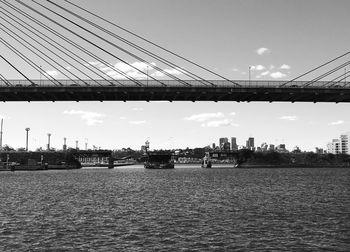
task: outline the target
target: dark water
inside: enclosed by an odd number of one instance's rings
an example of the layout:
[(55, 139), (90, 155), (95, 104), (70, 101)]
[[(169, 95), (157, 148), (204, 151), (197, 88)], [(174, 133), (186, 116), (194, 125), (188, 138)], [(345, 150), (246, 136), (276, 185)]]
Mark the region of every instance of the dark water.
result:
[(0, 251), (6, 251), (350, 251), (350, 169), (218, 169), (180, 168), (172, 170), (147, 170), (135, 168), (112, 169), (91, 169), (70, 171), (0, 172)]

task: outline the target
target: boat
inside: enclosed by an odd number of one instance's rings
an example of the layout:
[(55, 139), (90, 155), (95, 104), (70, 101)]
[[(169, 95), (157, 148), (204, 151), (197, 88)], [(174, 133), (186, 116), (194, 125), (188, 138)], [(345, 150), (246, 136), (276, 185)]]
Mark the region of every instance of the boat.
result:
[(174, 158), (172, 153), (164, 152), (147, 152), (146, 160), (144, 163), (144, 168), (149, 169), (173, 169), (174, 167)]

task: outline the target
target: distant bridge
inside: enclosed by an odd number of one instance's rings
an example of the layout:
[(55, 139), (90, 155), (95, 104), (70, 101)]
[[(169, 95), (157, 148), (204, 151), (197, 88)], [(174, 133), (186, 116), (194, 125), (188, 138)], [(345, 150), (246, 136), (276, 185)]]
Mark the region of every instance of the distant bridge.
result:
[(350, 102), (350, 88), (349, 83), (341, 82), (336, 85), (325, 81), (320, 81), (307, 85), (307, 81), (299, 81), (291, 82), (286, 85), (281, 81), (242, 81), (208, 80), (212, 85), (204, 85), (198, 81), (185, 81), (190, 85), (186, 86), (175, 80), (162, 80), (163, 86), (154, 81), (141, 80), (137, 83), (127, 80), (110, 81), (98, 80), (89, 81), (81, 80), (77, 81), (67, 80), (60, 80), (58, 85), (53, 85), (49, 80), (10, 80), (6, 82), (0, 82), (0, 101), (6, 102), (9, 101), (78, 101), (171, 101), (212, 101), (216, 102), (221, 101), (251, 102), (255, 101), (272, 102), (333, 102), (337, 103), (342, 102)]

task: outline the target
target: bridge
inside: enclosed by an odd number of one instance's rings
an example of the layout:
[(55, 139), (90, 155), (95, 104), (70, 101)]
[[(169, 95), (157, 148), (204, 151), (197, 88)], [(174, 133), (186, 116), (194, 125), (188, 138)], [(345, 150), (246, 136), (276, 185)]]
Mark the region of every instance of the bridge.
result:
[[(251, 80), (249, 71), (249, 80), (231, 80), (198, 63), (153, 42), (69, 0), (58, 3), (50, 0), (40, 2), (33, 0), (29, 4), (20, 0), (8, 1), (0, 0), (0, 51), (0, 61), (6, 65), (6, 74), (0, 71), (0, 101), (6, 102), (25, 101), (78, 101), (193, 101), (225, 101), (248, 102), (258, 101), (267, 102), (332, 102), (337, 103), (350, 102), (350, 86), (348, 80), (350, 75), (345, 69), (350, 63), (350, 50), (288, 81), (273, 81)], [(8, 72), (15, 72), (20, 80), (12, 80), (7, 77)], [(32, 74), (41, 75), (39, 80), (32, 79)], [(308, 81), (299, 81), (302, 79), (311, 79)]]
[(194, 102), (199, 101), (225, 101), (248, 102), (258, 101), (269, 102), (332, 102), (337, 103), (350, 102), (350, 87), (348, 83), (340, 83), (343, 85), (329, 85), (329, 82), (323, 81), (316, 82), (311, 85), (306, 86), (307, 81), (296, 81), (283, 86), (284, 82), (278, 81), (234, 81), (233, 85), (231, 81), (223, 80), (207, 80), (213, 85), (207, 86), (198, 81), (190, 80), (186, 81), (189, 85), (184, 85), (176, 80), (162, 80), (162, 85), (155, 81), (139, 80), (137, 84), (129, 80), (110, 81), (98, 80), (81, 80), (72, 82), (71, 80), (61, 80), (59, 86), (52, 85), (51, 81), (43, 80), (10, 80), (6, 83), (0, 81), (0, 101), (6, 102), (15, 101), (49, 101), (53, 102), (58, 101), (155, 101), (190, 101)]

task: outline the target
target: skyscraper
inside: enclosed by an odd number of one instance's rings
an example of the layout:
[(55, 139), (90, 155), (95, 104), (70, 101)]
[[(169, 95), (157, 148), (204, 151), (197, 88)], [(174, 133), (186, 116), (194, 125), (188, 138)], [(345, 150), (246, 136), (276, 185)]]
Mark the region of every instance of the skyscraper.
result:
[(227, 143), (228, 143), (228, 138), (226, 137), (222, 138), (221, 139), (220, 137), (219, 142), (220, 149), (224, 149), (224, 144)]
[(236, 143), (236, 138), (235, 137), (231, 137), (231, 149), (234, 150), (238, 150), (237, 141)]
[(247, 141), (246, 142), (246, 147), (251, 150), (255, 149), (254, 148), (254, 138), (253, 137), (249, 137)]

